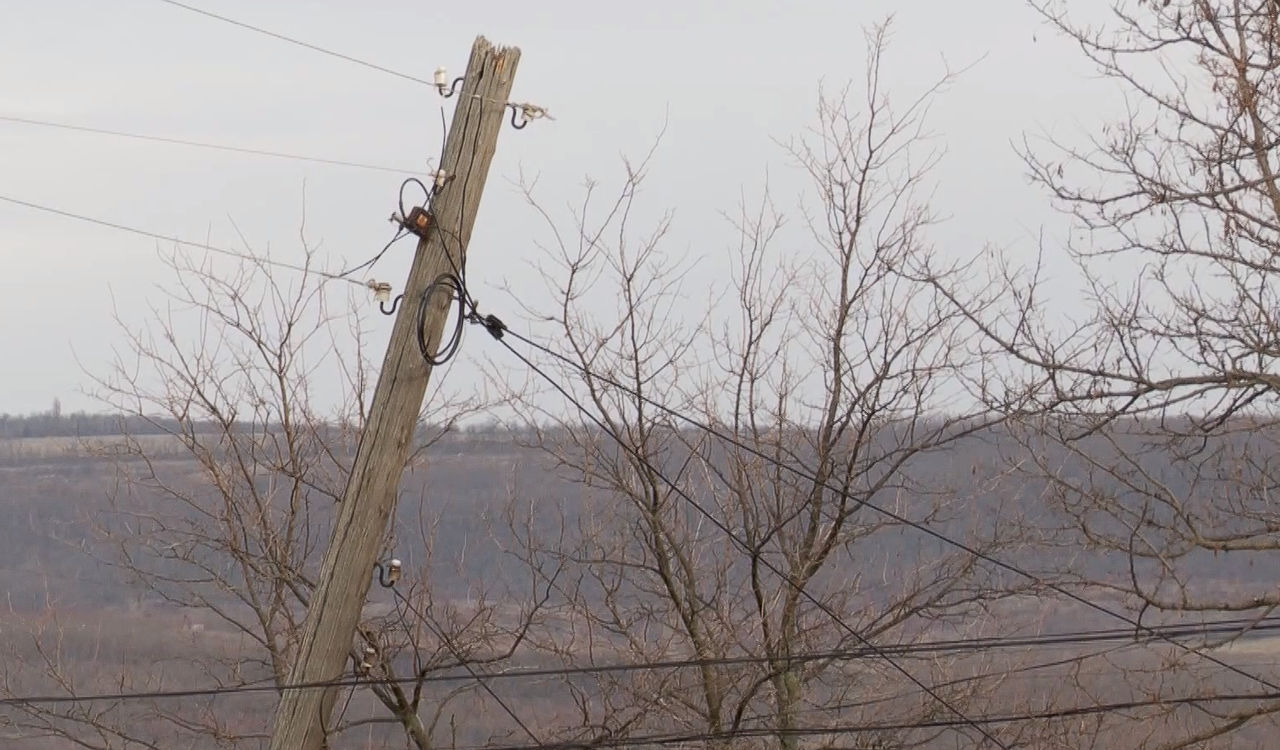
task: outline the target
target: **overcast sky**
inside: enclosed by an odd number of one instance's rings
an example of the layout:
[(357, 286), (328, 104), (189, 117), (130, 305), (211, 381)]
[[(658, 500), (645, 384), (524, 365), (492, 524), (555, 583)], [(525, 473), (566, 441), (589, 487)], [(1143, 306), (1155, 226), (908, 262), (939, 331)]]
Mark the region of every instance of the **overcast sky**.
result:
[[(504, 281), (520, 292), (523, 265), (537, 259), (529, 238), (542, 227), (511, 185), (521, 171), (540, 175), (541, 196), (555, 205), (577, 197), (584, 177), (616, 178), (621, 155), (639, 155), (667, 122), (645, 199), (653, 210), (675, 209), (672, 246), (712, 258), (699, 272), (717, 274), (716, 257), (734, 241), (720, 213), (760, 189), (767, 171), (780, 208), (790, 212), (802, 199), (803, 181), (778, 144), (811, 124), (819, 84), (836, 87), (862, 76), (865, 50), (861, 28), (895, 13), (887, 72), (892, 89), (910, 96), (950, 66), (976, 65), (937, 103), (932, 123), (950, 152), (938, 172), (937, 209), (950, 217), (935, 239), (962, 252), (990, 243), (1017, 255), (1033, 253), (1039, 229), (1061, 227), (1041, 193), (1029, 184), (1010, 142), (1027, 132), (1084, 133), (1098, 128), (1114, 97), (1071, 45), (1048, 30), (1021, 0), (870, 0), (611, 3), (561, 0), (468, 3), (190, 0), (191, 4), (426, 79), (441, 64), (460, 74), (475, 34), (523, 49), (513, 97), (545, 105), (557, 119), (503, 132), (471, 246), (470, 273), (478, 298), (500, 309)], [(291, 45), (154, 0), (3, 0), (4, 23), (0, 25), (0, 117), (21, 117), (395, 166), (419, 167), (440, 147), (439, 100), (432, 89)], [(0, 196), (47, 204), (159, 233), (235, 246), (232, 218), (254, 246), (285, 262), (295, 256), (305, 194), (307, 232), (332, 267), (370, 254), (387, 239), (398, 175), (141, 142), (0, 121)], [(82, 391), (89, 373), (102, 371), (120, 337), (111, 317), (113, 301), (125, 320), (142, 322), (146, 302), (162, 299), (156, 285), (169, 280), (152, 241), (0, 202), (0, 343), (7, 355), (0, 377), (0, 413), (44, 410), (58, 397), (66, 408), (98, 408)], [(410, 246), (406, 242), (375, 274), (397, 283), (404, 278)], [(374, 321), (385, 335), (391, 320)]]

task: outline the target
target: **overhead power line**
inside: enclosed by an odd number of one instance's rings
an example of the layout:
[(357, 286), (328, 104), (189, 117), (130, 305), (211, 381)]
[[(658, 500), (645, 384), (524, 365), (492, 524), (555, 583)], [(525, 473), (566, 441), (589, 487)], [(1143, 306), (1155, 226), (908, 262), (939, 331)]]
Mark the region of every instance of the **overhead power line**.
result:
[[(152, 699), (169, 699), (253, 693), (269, 693), (305, 689), (335, 688), (382, 684), (450, 683), (469, 681), (485, 682), (691, 668), (761, 664), (777, 661), (765, 657), (743, 656), (706, 659), (676, 659), (628, 663), (510, 670), (493, 673), (470, 671), (465, 675), (430, 675), (423, 677), (385, 678), (361, 677), (292, 685), (258, 684), (204, 688), (69, 695), (37, 695), (0, 698), (0, 705), (75, 704)], [(879, 647), (883, 652), (899, 656), (980, 651), (1011, 648), (1060, 646), (1132, 640), (1134, 634), (1129, 630), (1106, 629), (1047, 634), (1039, 636), (939, 640)], [(1192, 625), (1152, 626), (1170, 637), (1185, 638), (1227, 634), (1243, 630), (1260, 632), (1280, 630), (1280, 616), (1260, 620), (1228, 619)], [(794, 664), (817, 661), (851, 660), (876, 656), (869, 648), (859, 648), (797, 653), (782, 661)], [(952, 682), (963, 682), (1072, 663), (1082, 657), (1069, 657), (1031, 666), (1020, 666), (1007, 671), (962, 678)], [(411, 608), (415, 615), (427, 622), (419, 610)]]
[(72, 212), (3, 195), (0, 195), (0, 201), (71, 219), (180, 245), (204, 250), (260, 264), (282, 268), (306, 274), (312, 274), (333, 280), (343, 281), (362, 287), (368, 286), (367, 283), (338, 274), (222, 248), (205, 243), (186, 240)]
[[(583, 414), (614, 440), (624, 451), (635, 452), (560, 384), (511, 346), (508, 339), (513, 338), (564, 363), (587, 378), (609, 385), (682, 422), (728, 443), (786, 472), (841, 495), (842, 490), (821, 479), (808, 470), (783, 461), (709, 425), (635, 390), (613, 378), (595, 372), (565, 355), (509, 329), (503, 329), (509, 336), (498, 341), (565, 397)], [(1109, 617), (1125, 623), (1135, 630), (1171, 644), (1198, 657), (1280, 693), (1280, 683), (1236, 666), (1210, 654), (1192, 648), (1172, 638), (1160, 635), (1155, 629), (1119, 611), (1098, 603), (1059, 584), (1044, 579), (1014, 564), (995, 557), (926, 524), (909, 518), (867, 498), (859, 498), (858, 503), (887, 518), (909, 527), (1000, 569), (1014, 574), (1040, 587), (1047, 589)], [(641, 456), (636, 455), (638, 460), (654, 469), (655, 475), (743, 548), (750, 551), (748, 546), (729, 531), (727, 526), (703, 509), (685, 492)], [(772, 566), (767, 565), (785, 581), (790, 582), (789, 578)]]
[[(505, 324), (494, 315), (482, 316), (467, 288), (465, 269), (455, 266), (451, 275), (459, 305), (458, 328), (454, 337), (454, 343), (447, 348), (453, 351), (460, 340), (463, 319), (482, 326), (502, 345), (528, 368), (545, 380), (584, 416), (610, 437), (624, 451), (630, 454), (708, 521), (750, 556), (755, 552), (747, 542), (737, 536), (727, 525), (681, 488), (635, 449), (624, 441), (605, 421), (586, 408), (570, 391), (503, 339), (508, 330)], [(963, 720), (965, 713), (900, 664), (890, 655), (850, 625), (828, 605), (818, 599), (803, 585), (796, 583), (794, 579), (766, 557), (754, 554), (753, 559), (795, 590), (800, 597), (806, 599), (877, 657), (881, 659), (953, 714)], [(998, 748), (1008, 747), (981, 726), (971, 722), (967, 724)], [(422, 354), (429, 364), (436, 364), (424, 347)], [(465, 253), (458, 253), (465, 263)]]
[[(841, 735), (862, 735), (881, 732), (952, 728), (968, 723), (960, 719), (933, 719), (927, 720), (798, 727), (790, 729), (767, 727), (747, 727), (716, 732), (692, 732), (597, 738), (589, 740), (546, 743), (535, 745), (478, 745), (462, 748), (458, 750), (587, 750), (598, 748), (656, 746), (719, 742), (735, 739), (767, 737), (831, 737)], [(1146, 708), (1173, 707), (1209, 703), (1273, 702), (1280, 699), (1280, 691), (1183, 696), (1102, 703), (1054, 709), (972, 717), (971, 721), (986, 726), (1048, 720), (1057, 720)]]
[[(611, 438), (622, 450), (630, 454), (664, 483), (688, 505), (725, 535), (731, 541), (749, 555), (755, 552), (748, 543), (735, 534), (729, 526), (680, 487), (619, 436), (604, 420), (590, 411), (562, 385), (512, 346), (499, 332), (493, 337), (536, 374), (544, 379), (585, 417)], [(982, 726), (967, 719), (965, 712), (917, 677), (850, 625), (828, 605), (821, 601), (765, 556), (757, 555), (752, 558), (795, 590), (797, 594), (815, 606), (846, 632), (918, 687), (939, 704), (961, 720), (960, 726), (971, 727), (997, 747), (1007, 750), (1008, 746), (993, 735)]]
[(140, 140), (261, 156), (401, 174), (419, 174), (423, 172), (422, 168), (408, 169), (358, 162), (244, 147), (122, 131), (44, 120), (12, 116), (0, 115), (0, 121), (35, 126)]
[(411, 75), (365, 60), (275, 32), (174, 0), (158, 0), (160, 2), (248, 30), (367, 68), (420, 84), (434, 86), (433, 81)]

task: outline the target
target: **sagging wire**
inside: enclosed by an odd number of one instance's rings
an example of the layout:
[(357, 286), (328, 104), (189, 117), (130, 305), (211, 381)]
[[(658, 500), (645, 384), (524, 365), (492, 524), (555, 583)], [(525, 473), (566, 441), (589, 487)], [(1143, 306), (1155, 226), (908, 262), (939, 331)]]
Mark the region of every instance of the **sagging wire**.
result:
[(123, 224), (81, 214), (55, 207), (32, 202), (0, 194), (0, 202), (9, 203), (53, 215), (136, 235), (239, 259), (260, 266), (269, 266), (286, 269), (306, 275), (313, 275), (336, 281), (345, 281), (352, 284), (374, 288), (374, 282), (362, 282), (334, 273), (311, 267), (309, 263), (302, 265), (275, 260), (269, 258), (219, 247), (200, 242), (196, 242)]
[[(1018, 576), (1039, 587), (1047, 589), (1108, 617), (1126, 623), (1134, 632), (1163, 642), (1242, 677), (1258, 683), (1280, 694), (1280, 683), (1240, 667), (1197, 647), (1189, 646), (1158, 630), (1156, 626), (1146, 625), (1116, 609), (1094, 601), (1062, 585), (1046, 580), (1022, 567), (984, 552), (933, 527), (926, 522), (916, 521), (886, 506), (863, 498), (860, 504), (891, 520), (909, 527), (946, 545), (957, 549), (996, 568)], [(513, 338), (559, 361), (587, 377), (611, 386), (680, 421), (761, 459), (799, 478), (820, 484), (828, 490), (838, 493), (843, 492), (839, 488), (822, 480), (815, 474), (788, 462), (780, 461), (734, 436), (650, 397), (644, 395), (611, 377), (592, 370), (550, 347), (511, 330)], [(501, 343), (540, 375), (589, 418), (593, 416), (565, 390), (524, 356), (513, 349), (508, 340)], [(619, 439), (593, 418), (615, 441)]]
[(427, 80), (346, 54), (241, 21), (174, 0), (158, 0), (160, 2), (270, 37), (279, 40), (367, 68), (420, 84), (430, 84)]
[(265, 157), (401, 174), (420, 174), (420, 167), (403, 168), (315, 156), (244, 147), (229, 144), (215, 143), (165, 136), (109, 129), (48, 120), (6, 115), (0, 115), (0, 122), (4, 122), (150, 142), (154, 142)]
[[(506, 341), (501, 344), (531, 371), (540, 377), (623, 450), (655, 475), (689, 506), (726, 535), (727, 539), (747, 553), (754, 555), (756, 551), (727, 525), (654, 465), (649, 459), (629, 444), (599, 416), (589, 409), (562, 384)], [(860, 633), (835, 611), (766, 557), (759, 557), (760, 564), (778, 576), (780, 580), (793, 588), (799, 596), (807, 600), (871, 652), (918, 687), (941, 706), (958, 718), (957, 726), (966, 726), (975, 730), (986, 740), (1002, 750), (1011, 750), (1010, 746), (1000, 740), (975, 721), (957, 706), (900, 664), (890, 653)]]
[[(433, 228), (441, 234), (444, 254), (453, 271), (441, 274), (424, 293), (419, 309), (418, 328), (418, 343), (424, 359), (433, 366), (439, 366), (453, 357), (460, 347), (464, 322), (481, 326), (496, 340), (501, 340), (507, 329), (506, 324), (494, 314), (480, 314), (477, 300), (470, 293), (466, 279), (466, 259), (459, 236), (433, 220)], [(453, 296), (458, 305), (458, 313), (451, 336), (443, 354), (430, 355), (425, 337), (425, 314), (429, 297), (437, 284), (451, 287)], [(449, 247), (449, 239), (456, 241), (453, 249)], [(455, 263), (455, 252), (461, 262)], [(465, 184), (462, 204), (465, 205)]]
[[(409, 233), (401, 226), (390, 240), (371, 258), (338, 274), (339, 278), (345, 278), (365, 268), (372, 268), (390, 249), (393, 245)], [(389, 291), (390, 285), (371, 280), (365, 284), (377, 294), (383, 285)]]

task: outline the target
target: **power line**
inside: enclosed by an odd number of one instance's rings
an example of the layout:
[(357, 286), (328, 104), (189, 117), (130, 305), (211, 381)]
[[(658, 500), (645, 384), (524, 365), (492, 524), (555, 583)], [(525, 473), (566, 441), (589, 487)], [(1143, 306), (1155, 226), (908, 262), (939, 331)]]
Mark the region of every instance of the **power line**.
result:
[[(544, 371), (514, 348), (500, 334), (507, 329), (503, 326), (494, 336), (505, 348), (546, 381), (598, 427), (612, 438), (614, 442), (657, 476), (688, 504), (748, 554), (753, 554), (750, 545), (741, 539), (722, 521), (700, 504), (606, 425), (603, 420), (588, 410), (584, 405)], [(978, 724), (969, 721), (961, 710), (899, 664), (846, 622), (832, 609), (782, 571), (766, 557), (756, 556), (756, 560), (793, 588), (800, 595), (826, 614), (838, 625), (931, 697), (937, 702), (962, 720), (962, 725), (970, 726), (998, 747), (1008, 750), (1007, 746)]]
[(0, 115), (0, 121), (102, 135), (163, 143), (291, 160), (402, 174), (415, 174), (423, 172), (422, 168), (408, 169), (358, 162), (236, 146), (154, 135), (122, 131), (21, 117)]
[[(1078, 664), (1137, 646), (1137, 643), (1122, 643), (1084, 653), (1062, 658), (1028, 664), (992, 672), (985, 672), (935, 683), (934, 688), (947, 688), (985, 680), (1010, 678), (1020, 675), (1031, 677), (1028, 673), (1056, 667)], [(912, 697), (914, 693), (900, 692), (895, 694), (799, 711), (797, 715), (838, 712), (884, 704)], [(1048, 677), (1059, 678), (1057, 674)]]
[(275, 32), (174, 0), (158, 0), (160, 2), (245, 29), (364, 67), (420, 84), (434, 86), (434, 82), (395, 70), (390, 68)]
[(1280, 700), (1280, 691), (1265, 692), (1183, 696), (1124, 701), (997, 715), (980, 716), (964, 719), (944, 719), (802, 727), (787, 729), (764, 727), (750, 727), (711, 732), (668, 733), (639, 736), (602, 738), (585, 741), (567, 741), (534, 745), (481, 745), (459, 748), (459, 750), (589, 750), (593, 748), (631, 747), (646, 745), (675, 745), (687, 743), (704, 743), (736, 739), (764, 737), (807, 737), (866, 734), (879, 732), (953, 728), (973, 723), (987, 726), (1035, 721), (1064, 719), (1144, 708), (1175, 707), (1215, 702), (1224, 703), (1259, 702)]
[[(64, 704), (214, 696), (384, 684), (447, 683), (475, 680), (481, 681), (514, 680), (688, 668), (758, 664), (780, 661), (796, 664), (815, 661), (853, 660), (877, 655), (870, 649), (862, 647), (821, 652), (802, 652), (781, 660), (755, 656), (679, 659), (586, 666), (525, 669), (488, 673), (476, 672), (466, 675), (429, 675), (421, 677), (387, 678), (366, 677), (313, 682), (291, 685), (257, 684), (204, 688), (70, 695), (19, 696), (0, 698), (0, 705)], [(900, 656), (942, 653), (958, 653), (1011, 648), (1060, 646), (1132, 640), (1134, 634), (1128, 630), (1106, 629), (1047, 634), (1039, 636), (940, 640), (878, 647), (882, 652)], [(1188, 637), (1227, 634), (1245, 629), (1246, 633), (1280, 630), (1280, 615), (1259, 620), (1241, 618), (1219, 620), (1190, 625), (1151, 626), (1167, 637)], [(1087, 654), (1001, 672), (957, 679), (934, 687), (1061, 665), (1098, 655)], [(411, 606), (410, 610), (427, 624), (426, 616)]]
[[(1276, 691), (1280, 691), (1280, 684), (1230, 664), (1218, 658), (1171, 639), (1160, 636), (1151, 627), (1118, 611), (1097, 603), (1058, 584), (1041, 578), (1012, 563), (1004, 561), (918, 521), (914, 521), (867, 498), (860, 498), (858, 503), (896, 522), (908, 526), (977, 558), (1110, 617), (1126, 623), (1137, 631), (1151, 634), (1203, 659)], [(503, 331), (526, 344), (562, 362), (587, 377), (609, 385), (689, 425), (727, 442), (783, 470), (838, 494), (843, 491), (822, 480), (811, 472), (782, 461), (736, 438), (653, 399), (607, 376), (601, 375), (560, 353), (508, 329)], [(503, 340), (502, 344), (550, 383), (602, 429), (622, 445), (621, 441), (560, 386)], [(684, 496), (688, 496), (672, 484), (672, 488)]]
[(343, 281), (366, 288), (367, 283), (325, 271), (226, 249), (199, 242), (195, 242), (129, 226), (7, 196), (0, 195), (0, 200), (9, 203), (51, 214), (158, 240), (195, 248), (252, 262), (256, 264), (267, 265), (291, 270), (305, 274), (311, 274), (337, 281)]

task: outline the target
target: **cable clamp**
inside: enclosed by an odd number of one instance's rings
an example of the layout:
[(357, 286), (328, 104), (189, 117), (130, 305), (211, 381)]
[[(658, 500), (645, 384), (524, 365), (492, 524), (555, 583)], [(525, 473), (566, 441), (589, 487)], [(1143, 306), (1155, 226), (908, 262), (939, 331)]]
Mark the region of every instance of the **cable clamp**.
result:
[(477, 312), (473, 311), (468, 316), (469, 322), (480, 325), (496, 339), (501, 340), (507, 328), (504, 322), (495, 315), (491, 314), (481, 315)]

